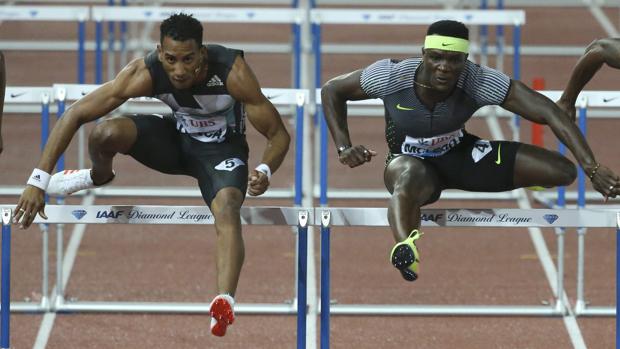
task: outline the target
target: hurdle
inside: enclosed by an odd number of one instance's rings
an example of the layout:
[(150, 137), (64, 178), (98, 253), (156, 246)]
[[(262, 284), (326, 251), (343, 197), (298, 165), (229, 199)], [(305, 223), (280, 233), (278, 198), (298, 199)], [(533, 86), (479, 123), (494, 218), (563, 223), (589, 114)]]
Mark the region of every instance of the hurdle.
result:
[[(294, 107), (296, 128), (295, 133), (295, 173), (294, 188), (271, 188), (260, 198), (293, 198), (296, 205), (301, 205), (303, 169), (302, 163), (303, 147), (303, 117), (305, 105), (308, 98), (308, 91), (299, 89), (263, 88), (262, 92), (275, 106), (281, 108)], [(193, 187), (174, 187), (170, 188), (152, 187), (119, 187), (110, 186), (91, 190), (98, 196), (128, 196), (183, 197), (192, 197), (201, 198), (200, 193)], [(117, 111), (121, 113), (150, 113), (167, 114), (171, 113), (170, 108), (158, 100), (153, 98), (144, 97), (131, 100), (121, 106)], [(100, 85), (62, 84), (53, 84), (53, 93), (58, 103), (63, 103), (77, 100), (96, 89)], [(84, 157), (85, 139), (80, 136), (78, 149)], [(84, 193), (76, 193), (76, 195), (84, 195)], [(84, 163), (82, 158), (79, 162)]]
[[(613, 210), (618, 209), (619, 205), (587, 205), (587, 201), (602, 198), (601, 194), (595, 191), (586, 191), (586, 178), (583, 168), (578, 168), (577, 191), (568, 193), (564, 188), (558, 188), (556, 193), (534, 192), (533, 198), (551, 208), (592, 208)], [(577, 282), (576, 286), (577, 294), (574, 310), (575, 314), (586, 316), (616, 316), (616, 309), (611, 306), (588, 306), (585, 297), (585, 236), (587, 232), (587, 227), (577, 227), (578, 242), (577, 265)], [(576, 105), (578, 109), (578, 121), (579, 127), (583, 134), (587, 135), (588, 108), (620, 108), (620, 91), (592, 91), (582, 91), (577, 98)], [(563, 91), (542, 91), (544, 95), (553, 100), (559, 99)], [(565, 146), (559, 142), (559, 150), (563, 155), (566, 150)], [(576, 204), (566, 205), (567, 199), (576, 200)]]
[[(579, 123), (580, 129), (584, 132), (586, 125), (588, 119), (597, 118), (617, 118), (617, 115), (612, 115), (593, 113), (589, 113), (589, 108), (608, 109), (616, 108), (614, 110), (620, 108), (620, 91), (594, 90), (584, 90), (579, 95), (576, 102), (576, 107), (580, 108), (580, 112), (584, 113), (582, 118), (580, 113)], [(537, 201), (549, 207), (557, 207), (557, 201), (560, 194), (551, 192), (535, 192), (533, 196)], [(554, 101), (558, 100), (564, 91), (559, 90), (548, 90), (544, 91), (537, 91)], [(585, 185), (583, 182), (584, 193), (584, 200), (589, 201), (602, 198), (597, 191), (585, 191)], [(580, 196), (579, 191), (566, 192), (564, 197), (568, 201), (577, 201)], [(567, 208), (575, 208), (579, 205), (568, 205)]]
[[(28, 113), (32, 114), (39, 113), (41, 117), (41, 148), (44, 143), (47, 136), (49, 125), (49, 117), (50, 111), (55, 111), (53, 106), (50, 102), (52, 99), (53, 89), (48, 87), (7, 87), (5, 95), (5, 112), (14, 113)], [(49, 266), (48, 261), (49, 227), (45, 224), (40, 224), (42, 243), (42, 262), (41, 299), (39, 303), (31, 302), (15, 302), (12, 306), (12, 310), (20, 312), (43, 312), (49, 310), (50, 304), (48, 294), (48, 272)], [(0, 186), (0, 196), (19, 196), (23, 190), (23, 186)]]
[[(77, 34), (78, 38), (75, 47), (77, 54), (77, 83), (85, 83), (85, 39), (86, 21), (90, 19), (90, 8), (85, 6), (74, 6), (70, 7), (66, 6), (0, 6), (0, 21), (78, 21)], [(54, 48), (53, 44), (46, 42), (38, 45), (44, 49), (49, 50)], [(22, 42), (14, 42), (8, 49), (20, 49)]]
[[(538, 306), (516, 305), (507, 306), (461, 305), (411, 305), (407, 304), (389, 305), (362, 305), (330, 304), (330, 235), (332, 226), (367, 226), (384, 227), (389, 226), (387, 219), (387, 208), (315, 208), (314, 224), (321, 226), (321, 348), (329, 348), (329, 319), (331, 314), (338, 315), (441, 315), (463, 316), (467, 315), (482, 316), (564, 316), (568, 309), (562, 298), (563, 292), (563, 278), (559, 275), (556, 295), (557, 303), (549, 306)], [(422, 226), (433, 227), (486, 227), (519, 228), (537, 227), (542, 228), (564, 228), (577, 227), (615, 228), (620, 247), (620, 212), (608, 210), (576, 209), (557, 210), (547, 209), (428, 209), (422, 211)], [(562, 263), (563, 255), (558, 254), (558, 263)], [(620, 258), (617, 257), (617, 270), (620, 270)], [(616, 322), (617, 334), (620, 328)], [(617, 290), (617, 302), (620, 294)], [(618, 277), (616, 283), (618, 287)]]
[[(513, 25), (513, 74), (515, 79), (519, 79), (520, 71), (520, 35), (521, 27), (525, 22), (525, 12), (521, 10), (423, 10), (397, 9), (384, 10), (376, 9), (312, 9), (311, 13), (313, 44), (313, 49), (315, 60), (315, 88), (320, 88), (322, 80), (321, 75), (321, 53), (322, 49), (321, 28), (322, 24), (393, 25), (427, 25), (442, 19), (450, 19), (457, 20), (467, 25)], [(319, 200), (321, 205), (326, 205), (328, 201), (328, 196), (332, 198), (387, 198), (385, 191), (368, 190), (364, 191), (345, 189), (334, 190), (328, 188), (328, 180), (327, 126), (323, 116), (321, 107), (317, 107), (317, 117), (319, 121), (319, 145), (315, 144), (319, 160)], [(484, 194), (483, 198), (494, 199), (516, 199), (515, 193), (502, 193)], [(470, 193), (459, 193), (455, 191), (447, 191), (443, 197), (456, 199), (473, 198)], [(364, 106), (381, 104), (380, 102), (364, 101), (350, 104)], [(320, 106), (320, 92), (315, 103)], [(480, 199), (480, 194), (474, 197)]]
[[(195, 18), (202, 22), (215, 23), (271, 24), (293, 24), (292, 36), (292, 49), (283, 49), (272, 45), (268, 52), (293, 52), (293, 77), (298, 83), (301, 72), (299, 64), (301, 52), (300, 26), (304, 17), (303, 11), (291, 8), (236, 8), (214, 7), (192, 7), (188, 8), (174, 7), (114, 7), (92, 6), (92, 17), (96, 23), (95, 84), (102, 84), (102, 61), (103, 21), (152, 22), (161, 22), (174, 13), (183, 12), (193, 14)], [(250, 45), (256, 49), (258, 45)], [(248, 44), (242, 45), (249, 48)]]
[[(37, 217), (33, 224), (154, 224), (180, 225), (214, 225), (214, 218), (207, 206), (149, 206), (127, 205), (46, 205), (47, 220)], [(307, 247), (307, 226), (314, 221), (312, 208), (262, 207), (241, 207), (241, 224), (249, 225), (296, 226), (298, 235), (297, 248), (299, 253), (296, 262), (299, 268), (297, 280), (297, 295), (291, 304), (247, 304), (239, 303), (235, 305), (235, 312), (239, 314), (297, 314), (298, 348), (305, 348), (305, 338), (307, 303), (306, 283)], [(185, 313), (196, 314), (209, 313), (209, 303), (113, 302), (65, 301), (63, 287), (61, 283), (56, 285), (56, 296), (49, 311), (60, 312), (84, 312), (99, 313), (104, 312), (127, 313)], [(0, 205), (2, 216), (2, 317), (2, 336), (7, 342), (2, 341), (3, 348), (8, 348), (8, 319), (11, 307), (10, 298), (10, 234), (12, 207), (5, 205)], [(63, 256), (58, 256), (61, 265)]]

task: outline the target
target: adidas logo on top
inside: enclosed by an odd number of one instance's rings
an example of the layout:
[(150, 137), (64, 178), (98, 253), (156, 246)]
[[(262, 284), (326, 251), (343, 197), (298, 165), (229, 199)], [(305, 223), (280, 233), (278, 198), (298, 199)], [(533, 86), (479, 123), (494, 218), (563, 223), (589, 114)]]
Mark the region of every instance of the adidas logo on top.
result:
[(224, 85), (221, 79), (216, 75), (214, 75), (207, 83), (206, 87), (222, 86)]

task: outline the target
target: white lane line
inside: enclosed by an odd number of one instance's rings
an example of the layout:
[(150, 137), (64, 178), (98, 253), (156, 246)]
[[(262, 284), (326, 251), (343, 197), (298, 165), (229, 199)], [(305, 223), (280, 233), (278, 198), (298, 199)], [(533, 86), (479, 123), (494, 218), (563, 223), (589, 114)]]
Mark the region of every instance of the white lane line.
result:
[[(539, 228), (528, 228), (529, 234), (548, 281), (552, 289), (554, 294), (557, 294), (557, 285), (556, 283), (558, 275), (550, 253), (543, 237), (542, 232)], [(585, 349), (587, 348), (574, 314), (570, 311), (571, 307), (565, 290), (561, 296), (565, 305), (569, 310), (568, 314), (563, 316), (563, 321), (574, 348), (579, 349)], [(499, 140), (505, 140), (503, 133), (496, 117), (488, 117), (486, 120), (493, 138)], [(520, 209), (531, 209), (531, 205), (529, 200), (523, 189), (519, 189), (517, 202)]]
[[(68, 282), (70, 275), (77, 253), (82, 238), (87, 225), (85, 224), (75, 224), (72, 234), (63, 259), (63, 272), (62, 289), (64, 290)], [(44, 315), (34, 344), (32, 349), (45, 349), (51, 333), (56, 316), (56, 312), (49, 312)], [(83, 198), (82, 205), (84, 206), (88, 206), (93, 204), (95, 200), (95, 195), (88, 195)], [(57, 288), (55, 284), (50, 296), (50, 301), (53, 302), (56, 297)]]

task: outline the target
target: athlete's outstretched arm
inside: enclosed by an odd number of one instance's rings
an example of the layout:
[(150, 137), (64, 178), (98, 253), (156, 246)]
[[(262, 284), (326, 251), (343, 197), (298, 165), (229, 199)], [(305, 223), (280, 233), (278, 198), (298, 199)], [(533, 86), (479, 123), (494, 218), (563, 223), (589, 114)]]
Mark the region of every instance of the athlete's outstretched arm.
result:
[[(280, 166), (284, 159), (290, 145), (290, 137), (283, 123), (280, 115), (271, 102), (263, 95), (259, 84), (253, 72), (242, 57), (238, 56), (227, 79), (228, 90), (232, 97), (244, 104), (248, 119), (251, 123), (261, 134), (267, 138), (267, 145), (262, 157), (262, 163), (268, 166), (271, 173), (275, 172)], [(269, 178), (263, 171), (249, 170), (249, 178), (248, 193), (253, 196), (260, 195), (266, 191), (269, 185)]]
[[(142, 58), (131, 62), (113, 79), (82, 98), (69, 107), (58, 122), (54, 126), (37, 166), (38, 170), (51, 174), (60, 156), (66, 149), (74, 135), (81, 125), (99, 118), (111, 112), (131, 97), (146, 96), (151, 95), (152, 85), (151, 78)], [(21, 222), (22, 228), (27, 228), (35, 218), (35, 211), (45, 218), (44, 209), (44, 190), (32, 185), (27, 185), (19, 200), (15, 210), (14, 222)], [(33, 212), (30, 216), (22, 218), (23, 212)]]
[(353, 147), (350, 137), (347, 120), (347, 100), (362, 100), (370, 98), (362, 88), (360, 82), (362, 70), (358, 70), (331, 79), (322, 86), (321, 93), (321, 101), (326, 121), (335, 144), (338, 149), (344, 149), (339, 155), (340, 162), (351, 167), (356, 167), (370, 160), (377, 153), (360, 145)]
[(6, 74), (4, 58), (2, 51), (0, 51), (0, 155), (3, 150), (2, 127), (2, 122), (4, 102), (6, 83)]
[(555, 103), (543, 95), (531, 89), (519, 81), (513, 80), (507, 97), (501, 107), (518, 114), (531, 121), (549, 126), (559, 140), (565, 144), (571, 151), (580, 165), (591, 179), (595, 189), (605, 196), (610, 197), (615, 197), (620, 194), (620, 178), (609, 168), (598, 163), (586, 140), (578, 128)]
[(570, 115), (573, 120), (575, 119), (575, 105), (577, 97), (584, 87), (604, 64), (620, 70), (620, 38), (606, 38), (593, 41), (586, 49), (585, 53), (578, 61), (572, 72), (570, 79), (560, 99), (557, 104)]

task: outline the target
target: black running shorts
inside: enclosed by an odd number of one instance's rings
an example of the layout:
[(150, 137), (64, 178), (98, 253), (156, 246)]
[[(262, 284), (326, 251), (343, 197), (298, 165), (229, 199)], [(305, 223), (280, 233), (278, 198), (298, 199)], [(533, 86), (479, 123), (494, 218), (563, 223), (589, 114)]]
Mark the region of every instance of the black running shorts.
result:
[[(437, 172), (443, 189), (456, 189), (479, 192), (500, 192), (514, 189), (514, 168), (517, 151), (521, 143), (509, 141), (492, 141), (482, 140), (476, 136), (466, 133), (460, 144), (443, 155), (436, 157), (429, 157), (422, 159), (426, 164), (430, 164)], [(392, 159), (403, 154), (389, 154), (386, 163), (386, 167)]]
[(210, 206), (213, 199), (219, 190), (226, 187), (234, 187), (239, 189), (245, 197), (247, 186), (248, 169), (247, 165), (249, 149), (244, 135), (238, 135), (228, 136), (223, 143), (206, 143), (193, 139), (187, 134), (180, 133), (176, 128), (176, 122), (171, 116), (147, 115), (127, 115), (135, 124), (137, 128), (137, 139), (128, 154), (141, 163), (150, 168), (166, 174), (187, 175), (197, 179), (204, 200)]

